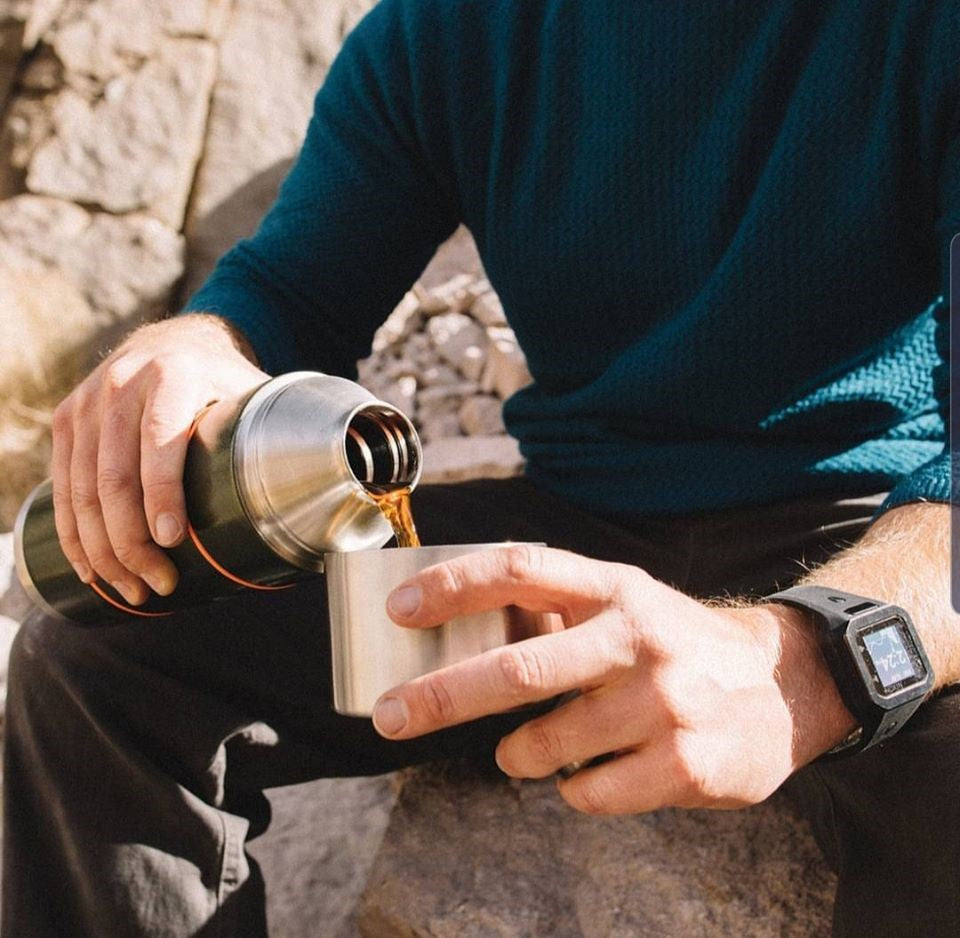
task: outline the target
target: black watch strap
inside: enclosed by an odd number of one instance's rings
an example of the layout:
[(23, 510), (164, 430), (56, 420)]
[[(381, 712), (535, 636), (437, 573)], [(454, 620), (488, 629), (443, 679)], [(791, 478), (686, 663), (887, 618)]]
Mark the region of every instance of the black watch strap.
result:
[[(852, 755), (884, 741), (897, 732), (921, 704), (932, 683), (932, 671), (909, 616), (901, 607), (827, 587), (807, 585), (795, 587), (767, 596), (766, 601), (783, 603), (812, 612), (817, 620), (819, 645), (843, 700), (860, 725), (848, 739), (827, 753), (823, 758)], [(924, 679), (905, 692), (884, 699), (871, 684), (864, 665), (858, 664), (856, 636), (850, 637), (851, 623), (861, 623), (868, 627), (873, 623), (894, 622), (908, 631), (907, 638), (925, 672)]]

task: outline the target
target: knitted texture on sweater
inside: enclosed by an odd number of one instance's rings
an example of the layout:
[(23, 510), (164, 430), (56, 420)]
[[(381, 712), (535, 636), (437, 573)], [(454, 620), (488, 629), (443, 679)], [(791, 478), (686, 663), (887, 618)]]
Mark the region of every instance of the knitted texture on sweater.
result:
[(219, 312), (246, 332), (268, 370), (315, 369), (352, 376), (377, 327), (459, 220), (470, 228), (536, 380), (504, 405), (507, 429), (519, 439), (531, 478), (591, 510), (624, 518), (717, 509), (816, 494), (843, 496), (893, 489), (884, 507), (920, 499), (948, 500), (950, 485), (946, 439), (948, 243), (960, 224), (960, 10), (952, 0), (829, 0), (522, 0), (383, 0), (350, 35), (320, 92), (301, 154), (257, 233), (230, 250), (186, 308)]

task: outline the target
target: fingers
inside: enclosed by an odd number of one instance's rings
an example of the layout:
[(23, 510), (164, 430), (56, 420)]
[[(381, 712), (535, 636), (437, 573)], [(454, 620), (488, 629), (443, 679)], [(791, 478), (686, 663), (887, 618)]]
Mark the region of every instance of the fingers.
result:
[(155, 541), (166, 548), (182, 542), (187, 526), (187, 516), (183, 486), (183, 478), (189, 431), (197, 412), (206, 402), (195, 394), (185, 394), (182, 387), (173, 387), (168, 381), (160, 381), (151, 388), (143, 413), (140, 431), (140, 476), (143, 494), (143, 507)]
[(571, 807), (588, 814), (614, 814), (648, 812), (670, 806), (689, 808), (699, 807), (726, 808), (743, 807), (748, 801), (712, 797), (699, 767), (693, 738), (680, 733), (663, 736), (656, 744), (641, 747), (598, 765), (584, 768), (569, 778), (558, 781), (558, 792)]
[(70, 464), (71, 498), (79, 536), (85, 553), (95, 573), (110, 584), (131, 604), (141, 604), (148, 595), (146, 586), (138, 576), (124, 566), (116, 557), (105, 525), (101, 506), (99, 486), (100, 416), (101, 411), (99, 396), (88, 392), (77, 395), (73, 413), (73, 444)]
[(527, 722), (500, 741), (496, 754), (496, 762), (504, 773), (516, 778), (546, 778), (567, 766), (620, 750), (637, 747), (638, 741), (652, 738), (655, 720), (653, 709), (635, 687), (614, 686), (585, 693), (543, 716)]
[(517, 543), (501, 549), (474, 553), (426, 569), (391, 592), (387, 605), (388, 612), (398, 624), (416, 627), (435, 626), (457, 615), (472, 613), (513, 604), (532, 610), (562, 612), (568, 625), (584, 620), (615, 598), (620, 587), (619, 565), (598, 562), (564, 551)]
[(70, 397), (57, 407), (53, 416), (53, 440), (51, 470), (55, 525), (63, 552), (82, 581), (88, 583), (94, 579), (93, 569), (81, 544), (72, 502), (70, 469), (73, 444), (73, 425), (72, 402)]
[(140, 480), (141, 418), (142, 405), (139, 394), (132, 390), (113, 401), (107, 400), (103, 409), (98, 457), (97, 487), (104, 525), (113, 554), (122, 566), (144, 581), (153, 591), (161, 595), (169, 595), (176, 586), (177, 572), (173, 563), (154, 543), (144, 515), (144, 498)]
[(629, 668), (634, 662), (633, 652), (618, 623), (607, 617), (599, 617), (572, 629), (540, 636), (492, 650), (463, 662), (428, 674), (387, 692), (376, 706), (373, 719), (378, 732), (390, 738), (410, 738), (493, 713), (544, 700), (572, 689), (594, 685), (602, 678), (609, 678)]

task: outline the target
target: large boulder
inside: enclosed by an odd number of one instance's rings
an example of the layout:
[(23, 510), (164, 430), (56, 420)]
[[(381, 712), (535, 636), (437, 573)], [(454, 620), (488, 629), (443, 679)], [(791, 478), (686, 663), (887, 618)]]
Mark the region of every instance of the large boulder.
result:
[(829, 933), (834, 882), (807, 829), (780, 795), (748, 811), (726, 812), (666, 810), (641, 816), (589, 817), (569, 810), (550, 781), (515, 784), (478, 777), (475, 772), (450, 767), (415, 770), (404, 784), (358, 909), (358, 928), (366, 938), (523, 938), (540, 934), (554, 938), (606, 938), (648, 935), (676, 938), (725, 935), (779, 936), (787, 938)]
[(198, 172), (187, 227), (192, 262), (183, 291), (185, 298), (199, 286), (219, 256), (242, 237), (252, 232), (272, 200), (304, 137), (314, 98), (346, 34), (374, 4), (374, 0), (287, 0), (236, 0), (220, 45), (218, 75), (213, 91), (204, 156)]

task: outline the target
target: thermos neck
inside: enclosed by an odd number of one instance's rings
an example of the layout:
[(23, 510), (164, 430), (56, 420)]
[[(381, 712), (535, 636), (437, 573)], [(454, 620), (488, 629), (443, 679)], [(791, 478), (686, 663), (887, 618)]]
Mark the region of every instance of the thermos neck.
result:
[(235, 478), (245, 513), (269, 547), (290, 563), (302, 569), (323, 570), (323, 552), (380, 547), (393, 532), (370, 493), (416, 487), (421, 475), (422, 447), (413, 425), (399, 410), (379, 400), (354, 382), (317, 373), (299, 372), (273, 379), (255, 392), (244, 407), (238, 419), (233, 442)]

